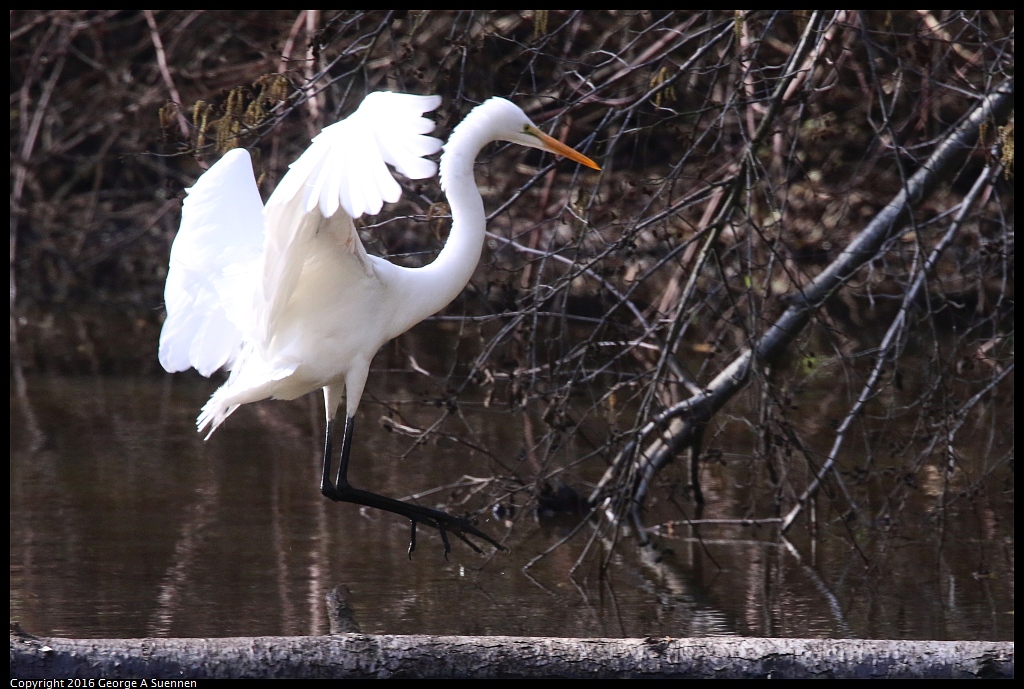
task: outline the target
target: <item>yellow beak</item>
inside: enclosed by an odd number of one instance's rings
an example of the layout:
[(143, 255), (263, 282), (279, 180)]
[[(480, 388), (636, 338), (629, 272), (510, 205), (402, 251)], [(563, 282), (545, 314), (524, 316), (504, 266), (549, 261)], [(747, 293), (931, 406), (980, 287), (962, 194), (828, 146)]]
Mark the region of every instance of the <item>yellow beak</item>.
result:
[(528, 125), (526, 128), (528, 133), (538, 138), (541, 143), (544, 150), (563, 156), (593, 169), (597, 170), (601, 169), (593, 160), (541, 131), (535, 127)]

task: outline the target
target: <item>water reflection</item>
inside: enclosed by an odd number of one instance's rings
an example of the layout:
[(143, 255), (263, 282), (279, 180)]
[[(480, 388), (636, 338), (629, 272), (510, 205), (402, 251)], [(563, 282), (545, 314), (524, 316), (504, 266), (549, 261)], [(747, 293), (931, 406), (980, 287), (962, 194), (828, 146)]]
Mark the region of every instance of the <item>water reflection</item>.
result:
[[(505, 500), (506, 510), (481, 521), (481, 527), (505, 542), (512, 552), (480, 558), (458, 541), (446, 562), (437, 533), (421, 528), (415, 558), (407, 559), (408, 525), (394, 515), (328, 502), (317, 491), (323, 402), (317, 398), (250, 405), (240, 410), (205, 444), (194, 429), (194, 417), (216, 385), (195, 375), (72, 375), (51, 373), (26, 376), (24, 397), (11, 384), (11, 617), (33, 634), (90, 637), (278, 635), (322, 634), (329, 631), (323, 597), (338, 584), (347, 585), (358, 624), (367, 633), (484, 634), (575, 636), (690, 636), (724, 634), (814, 637), (1013, 639), (1013, 508), (992, 503), (981, 493), (941, 517), (908, 508), (897, 515), (924, 515), (874, 528), (845, 523), (823, 498), (815, 535), (799, 530), (786, 542), (771, 525), (684, 524), (679, 515), (696, 516), (681, 489), (684, 471), (666, 472), (664, 489), (648, 514), (651, 522), (676, 522), (650, 549), (636, 549), (628, 533), (611, 536), (565, 518), (539, 521), (522, 493)], [(439, 396), (444, 382), (404, 368), (405, 344), (379, 357), (361, 410), (350, 477), (355, 485), (400, 498), (430, 492), (421, 501), (460, 510), (485, 507), (493, 485), (482, 481), (514, 471), (532, 479), (536, 461), (529, 451), (537, 420), (527, 412), (484, 406), (485, 391), (464, 394), (437, 439), (418, 445), (398, 427), (429, 428), (443, 412), (425, 401)], [(719, 459), (705, 467), (706, 519), (747, 517), (750, 506), (769, 503), (756, 463), (723, 433), (715, 440)], [(417, 354), (425, 370), (444, 371), (452, 350), (437, 333), (437, 354)], [(605, 466), (598, 460), (565, 475), (582, 489), (599, 477)], [(574, 538), (536, 559), (576, 529)], [(567, 448), (582, 456), (590, 447)], [(399, 425), (379, 423), (387, 415)]]

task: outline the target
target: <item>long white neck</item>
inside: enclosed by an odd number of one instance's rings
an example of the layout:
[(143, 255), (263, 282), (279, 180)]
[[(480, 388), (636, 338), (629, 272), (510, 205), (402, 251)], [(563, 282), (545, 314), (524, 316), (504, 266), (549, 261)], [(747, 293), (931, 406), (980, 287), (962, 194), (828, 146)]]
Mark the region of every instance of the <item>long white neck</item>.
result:
[(486, 218), (482, 199), (476, 185), (473, 170), (476, 157), (485, 145), (494, 140), (492, 130), (486, 126), (486, 112), (477, 107), (456, 127), (444, 148), (440, 163), (440, 180), (452, 213), (452, 226), (446, 244), (433, 262), (421, 268), (402, 271), (407, 290), (403, 290), (412, 303), (405, 304), (410, 316), (416, 319), (406, 327), (439, 311), (453, 301), (468, 283), (480, 259), (485, 233)]

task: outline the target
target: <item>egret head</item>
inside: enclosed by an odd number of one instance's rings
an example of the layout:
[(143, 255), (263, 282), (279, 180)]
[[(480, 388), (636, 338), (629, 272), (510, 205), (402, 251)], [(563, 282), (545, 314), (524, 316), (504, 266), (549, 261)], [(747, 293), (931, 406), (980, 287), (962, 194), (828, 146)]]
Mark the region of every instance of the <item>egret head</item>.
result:
[(601, 169), (594, 161), (541, 131), (518, 106), (507, 100), (499, 97), (493, 97), (479, 107), (493, 108), (496, 120), (502, 123), (503, 129), (499, 138), (517, 144), (546, 151), (569, 158), (574, 161), (596, 170)]
[(594, 161), (541, 131), (517, 105), (503, 98), (492, 97), (475, 108), (456, 129), (444, 149), (448, 150), (457, 145), (460, 140), (479, 137), (490, 141), (501, 140), (554, 153), (568, 158), (596, 170), (601, 169)]

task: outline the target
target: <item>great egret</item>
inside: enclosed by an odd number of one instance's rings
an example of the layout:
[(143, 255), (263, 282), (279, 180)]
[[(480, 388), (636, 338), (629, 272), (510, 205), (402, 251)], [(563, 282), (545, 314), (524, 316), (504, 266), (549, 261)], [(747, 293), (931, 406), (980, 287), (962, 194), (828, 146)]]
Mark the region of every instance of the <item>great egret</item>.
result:
[[(445, 531), (450, 531), (481, 553), (468, 534), (503, 547), (464, 518), (353, 488), (346, 479), (355, 417), (374, 353), (385, 343), (451, 303), (468, 282), (480, 258), (485, 232), (485, 212), (472, 172), (476, 156), (488, 142), (503, 140), (559, 154), (598, 170), (595, 162), (540, 131), (516, 104), (494, 97), (475, 108), (453, 131), (440, 160), (441, 181), (454, 219), (448, 240), (434, 262), (420, 268), (405, 268), (366, 253), (352, 219), (379, 212), (384, 201), (397, 202), (401, 190), (386, 164), (412, 179), (432, 177), (438, 166), (422, 157), (439, 151), (442, 142), (428, 135), (435, 125), (422, 115), (439, 107), (440, 97), (380, 92), (369, 94), (351, 117), (325, 128), (290, 168), (264, 207), (258, 192), (249, 155), (243, 148), (229, 151), (197, 180), (184, 201), (181, 226), (173, 243), (165, 289), (167, 316), (160, 338), (159, 361), (169, 373), (194, 368), (207, 377), (220, 368), (230, 370), (229, 378), (210, 398), (196, 421), (200, 431), (209, 427), (208, 437), (239, 405), (270, 398), (290, 400), (323, 388), (327, 421), (320, 491), (329, 499), (365, 505), (402, 515), (411, 521), (410, 556), (414, 548), (417, 522), (439, 529), (446, 555), (451, 550)], [(346, 413), (338, 473), (331, 483), (332, 440), (343, 389)]]

